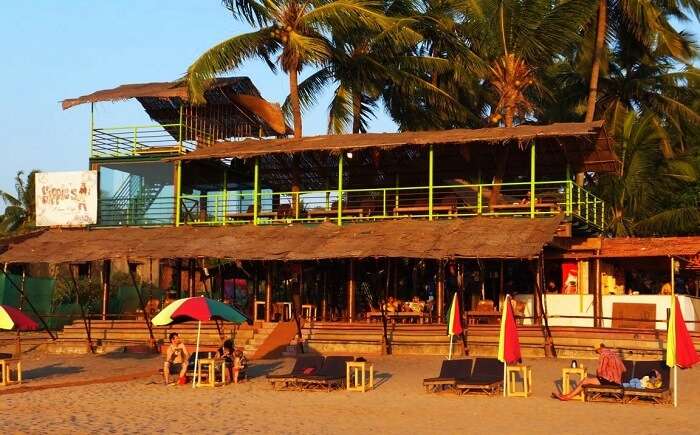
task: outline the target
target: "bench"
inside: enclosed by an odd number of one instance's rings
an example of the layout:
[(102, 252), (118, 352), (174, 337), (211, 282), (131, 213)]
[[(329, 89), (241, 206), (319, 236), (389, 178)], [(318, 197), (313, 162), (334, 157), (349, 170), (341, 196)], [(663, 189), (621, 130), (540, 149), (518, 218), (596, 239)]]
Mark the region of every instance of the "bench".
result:
[(640, 389), (614, 385), (598, 385), (584, 386), (584, 397), (587, 402), (637, 403), (642, 402), (657, 404), (667, 404), (671, 401), (670, 378), (670, 369), (666, 366), (664, 361), (635, 361), (623, 361), (626, 368), (622, 378), (622, 383), (629, 383), (630, 379), (635, 378), (641, 378), (649, 373), (653, 369), (657, 370), (661, 373), (662, 379), (662, 387), (657, 389)]

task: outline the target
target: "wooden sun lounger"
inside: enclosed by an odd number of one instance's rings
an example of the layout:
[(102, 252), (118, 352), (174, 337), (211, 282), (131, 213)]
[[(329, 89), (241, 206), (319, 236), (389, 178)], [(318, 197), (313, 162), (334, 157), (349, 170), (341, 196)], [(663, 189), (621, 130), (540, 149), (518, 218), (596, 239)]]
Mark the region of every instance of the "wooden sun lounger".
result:
[[(586, 401), (595, 402), (605, 402), (622, 403), (624, 399), (624, 390), (622, 386), (610, 385), (593, 385), (584, 387), (584, 396)], [(623, 364), (625, 365), (626, 369), (622, 376), (622, 382), (628, 382), (633, 377), (634, 367), (634, 361), (623, 360)]]
[(298, 357), (290, 373), (282, 374), (277, 374), (267, 375), (267, 379), (275, 390), (281, 390), (285, 389), (296, 388), (296, 382), (298, 378), (304, 375), (304, 371), (312, 367), (316, 371), (320, 370), (324, 363), (324, 357), (314, 355), (312, 356)]
[(635, 364), (634, 373), (635, 377), (640, 379), (654, 369), (658, 370), (661, 374), (662, 378), (662, 387), (658, 389), (646, 389), (624, 388), (624, 394), (623, 399), (624, 403), (643, 402), (658, 404), (667, 404), (671, 402), (670, 378), (670, 368), (666, 365), (664, 361), (637, 361)]
[(439, 392), (448, 389), (453, 389), (457, 383), (466, 379), (471, 375), (473, 362), (471, 359), (457, 359), (453, 360), (443, 360), (439, 376), (434, 378), (428, 378), (423, 380), (423, 386), (427, 392)]
[(296, 386), (301, 390), (321, 390), (330, 391), (335, 388), (342, 388), (346, 381), (346, 363), (355, 359), (350, 356), (329, 356), (325, 358), (323, 366), (318, 370), (316, 374), (308, 375), (302, 375), (296, 379)]
[(503, 364), (495, 358), (477, 358), (475, 362), (473, 371), (471, 375), (468, 379), (462, 380), (456, 383), (455, 388), (462, 394), (479, 394), (496, 395), (500, 390), (503, 383)]

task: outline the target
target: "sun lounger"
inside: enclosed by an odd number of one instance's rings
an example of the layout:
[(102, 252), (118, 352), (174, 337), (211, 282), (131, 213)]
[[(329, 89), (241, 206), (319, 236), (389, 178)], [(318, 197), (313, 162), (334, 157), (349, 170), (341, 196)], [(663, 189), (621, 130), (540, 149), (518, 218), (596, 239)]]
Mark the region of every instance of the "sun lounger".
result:
[(473, 362), (471, 359), (457, 359), (453, 360), (443, 360), (439, 376), (434, 378), (428, 378), (423, 380), (423, 385), (427, 392), (438, 392), (453, 388), (459, 382), (466, 379), (471, 375)]
[(625, 403), (640, 402), (644, 402), (658, 404), (665, 404), (670, 403), (670, 368), (666, 365), (664, 361), (636, 361), (634, 369), (634, 377), (640, 379), (648, 374), (655, 369), (661, 374), (662, 380), (662, 384), (661, 388), (655, 389), (645, 388), (647, 389), (628, 388), (624, 388), (624, 395), (623, 400)]
[[(623, 402), (624, 396), (624, 390), (622, 386), (612, 385), (592, 385), (588, 386), (584, 386), (584, 396), (586, 401), (595, 402), (612, 402), (619, 403)], [(625, 366), (626, 370), (622, 375), (622, 382), (624, 383), (628, 382), (634, 375), (634, 362), (625, 360), (622, 362)]]
[(298, 357), (290, 373), (282, 374), (277, 374), (267, 375), (268, 380), (274, 389), (287, 389), (295, 387), (297, 379), (303, 375), (305, 371), (312, 370), (315, 372), (319, 371), (323, 365), (324, 361), (324, 357), (315, 355), (313, 356)]
[(504, 368), (502, 363), (495, 358), (477, 358), (474, 364), (473, 372), (469, 378), (457, 382), (455, 388), (462, 394), (466, 394), (471, 393), (493, 395), (498, 393), (503, 383)]
[(318, 370), (316, 374), (308, 375), (302, 375), (296, 379), (296, 386), (302, 390), (323, 390), (330, 391), (334, 388), (341, 388), (344, 384), (346, 380), (346, 363), (355, 359), (350, 356), (327, 356), (322, 367)]

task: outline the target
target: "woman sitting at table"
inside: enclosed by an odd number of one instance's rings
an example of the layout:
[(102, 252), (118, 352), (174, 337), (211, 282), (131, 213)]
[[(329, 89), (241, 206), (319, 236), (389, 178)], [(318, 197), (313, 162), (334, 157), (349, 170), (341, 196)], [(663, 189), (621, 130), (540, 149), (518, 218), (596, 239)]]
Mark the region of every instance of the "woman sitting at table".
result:
[(386, 311), (389, 313), (394, 313), (399, 311), (400, 304), (401, 303), (393, 298), (395, 297), (389, 296), (388, 300), (385, 306)]

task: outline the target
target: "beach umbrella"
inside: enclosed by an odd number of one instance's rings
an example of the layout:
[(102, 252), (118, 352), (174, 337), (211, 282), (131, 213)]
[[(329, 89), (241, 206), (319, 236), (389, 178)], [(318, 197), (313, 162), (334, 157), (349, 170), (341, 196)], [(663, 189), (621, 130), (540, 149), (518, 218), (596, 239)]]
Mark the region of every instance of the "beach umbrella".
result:
[[(201, 322), (211, 320), (223, 320), (239, 324), (245, 322), (250, 323), (250, 319), (244, 314), (235, 308), (215, 300), (204, 297), (191, 297), (180, 299), (174, 301), (166, 307), (152, 319), (152, 323), (156, 326), (162, 326), (181, 323), (188, 321), (197, 321), (198, 323), (195, 357), (195, 373), (197, 372), (200, 340), (201, 332)], [(192, 385), (195, 386), (195, 377), (194, 375)]]
[(450, 337), (450, 343), (448, 359), (451, 359), (452, 354), (453, 342), (453, 337), (462, 333), (463, 329), (458, 294), (459, 293), (455, 292), (453, 298), (451, 306), (448, 313), (448, 334)]
[(20, 331), (25, 331), (36, 330), (39, 326), (37, 322), (36, 322), (24, 313), (18, 309), (7, 305), (0, 305), (0, 329), (5, 330), (17, 330), (17, 357), (21, 356), (21, 350)]
[(700, 357), (695, 349), (692, 339), (688, 331), (681, 311), (679, 302), (676, 296), (672, 295), (671, 311), (667, 329), (667, 337), (666, 364), (673, 369), (674, 388), (673, 389), (673, 401), (674, 407), (677, 406), (677, 394), (678, 390), (677, 383), (678, 366), (683, 369), (690, 368), (700, 361)]
[(517, 328), (513, 311), (510, 294), (505, 296), (500, 328), (498, 354), (498, 360), (504, 363), (504, 396), (506, 395), (507, 387), (507, 378), (506, 373), (508, 364), (512, 364), (518, 362), (521, 358), (521, 352)]

